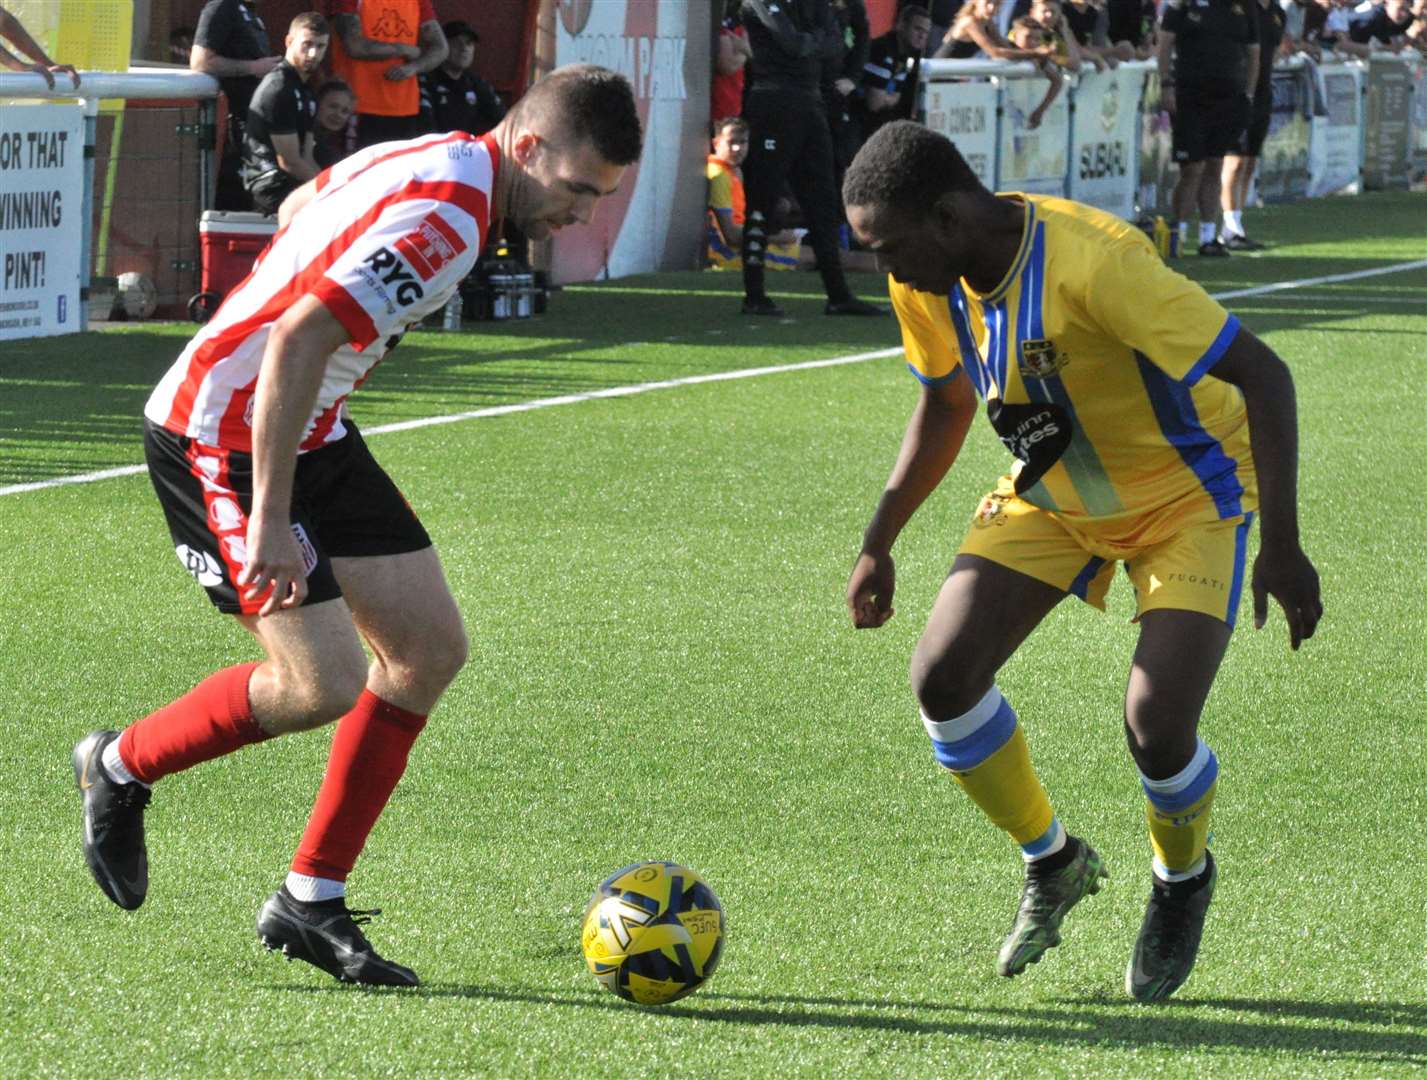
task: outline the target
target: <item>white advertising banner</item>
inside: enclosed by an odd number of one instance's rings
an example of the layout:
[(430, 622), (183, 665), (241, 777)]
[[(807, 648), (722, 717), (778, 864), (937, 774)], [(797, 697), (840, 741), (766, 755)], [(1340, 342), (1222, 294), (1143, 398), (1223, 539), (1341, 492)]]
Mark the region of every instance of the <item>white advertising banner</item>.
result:
[(1317, 95), (1324, 111), (1313, 116), (1310, 130), (1308, 195), (1315, 197), (1334, 193), (1358, 191), (1362, 161), (1361, 70), (1359, 66), (1340, 63), (1327, 63), (1316, 66)]
[(1004, 79), (1001, 93), (1002, 117), (999, 146), (997, 190), (1060, 195), (1066, 194), (1070, 125), (1067, 93), (1062, 92), (1045, 112), (1038, 126), (1029, 127), (1030, 116), (1040, 105), (1047, 91), (1047, 81), (1042, 77)]
[(951, 139), (982, 183), (990, 189), (996, 186), (997, 113), (998, 89), (990, 82), (930, 82), (925, 89), (924, 104), (927, 128)]
[(1103, 72), (1086, 71), (1079, 75), (1073, 92), (1074, 110), (1069, 185), (1070, 198), (1114, 213), (1128, 220), (1134, 218), (1139, 162), (1139, 106), (1144, 84), (1144, 73), (1137, 70), (1115, 70)]
[[(665, 255), (672, 228), (701, 237), (708, 106), (707, 59), (691, 48), (691, 38), (706, 42), (711, 24), (707, 0), (556, 0), (555, 64), (592, 63), (618, 71), (630, 80), (644, 127), (644, 148), (640, 163), (629, 169), (619, 193), (601, 203), (592, 225), (556, 238), (556, 276), (564, 280), (587, 280), (596, 276), (616, 277), (667, 268)], [(694, 207), (686, 207), (678, 196), (685, 187), (695, 197)], [(703, 83), (691, 83), (685, 74), (690, 70), (703, 73)]]
[(6, 105), (0, 112), (0, 340), (55, 335), (80, 330), (81, 251), (83, 230), (84, 118), (82, 105)]

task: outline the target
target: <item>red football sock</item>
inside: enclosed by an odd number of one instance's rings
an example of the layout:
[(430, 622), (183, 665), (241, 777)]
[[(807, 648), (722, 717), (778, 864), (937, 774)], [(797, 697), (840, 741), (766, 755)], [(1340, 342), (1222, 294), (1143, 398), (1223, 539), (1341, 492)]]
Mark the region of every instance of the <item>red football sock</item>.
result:
[(249, 679), (259, 663), (245, 663), (216, 672), (184, 696), (135, 723), (121, 733), (118, 752), (126, 768), (137, 779), (148, 785), (167, 775), (271, 737), (255, 722), (248, 694)]
[(365, 689), (352, 710), (338, 722), (325, 774), (314, 807), (291, 867), (297, 873), (345, 882), (369, 834), (404, 771), (412, 744), (426, 723), (426, 717), (398, 708)]

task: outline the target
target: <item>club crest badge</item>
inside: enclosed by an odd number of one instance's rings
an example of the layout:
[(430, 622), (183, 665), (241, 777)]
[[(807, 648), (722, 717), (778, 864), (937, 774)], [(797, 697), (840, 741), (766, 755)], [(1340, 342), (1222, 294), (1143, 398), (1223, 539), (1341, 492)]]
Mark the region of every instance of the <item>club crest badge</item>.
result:
[(1028, 339), (1020, 342), (1018, 367), (1023, 378), (1044, 379), (1056, 374), (1068, 364), (1069, 360), (1064, 353), (1058, 351), (1053, 342), (1047, 339)]

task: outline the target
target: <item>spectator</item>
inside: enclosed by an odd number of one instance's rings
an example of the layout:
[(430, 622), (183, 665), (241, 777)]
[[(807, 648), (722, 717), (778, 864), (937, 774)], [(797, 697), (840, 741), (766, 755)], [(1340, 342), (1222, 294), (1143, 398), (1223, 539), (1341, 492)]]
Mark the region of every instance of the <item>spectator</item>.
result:
[(862, 136), (864, 140), (886, 123), (898, 119), (913, 119), (921, 64), (931, 26), (930, 12), (924, 7), (908, 3), (900, 9), (893, 30), (871, 41), (862, 76)]
[(859, 85), (868, 56), (870, 28), (864, 0), (833, 0), (832, 7), (847, 48), (839, 60), (829, 59), (825, 65), (822, 92), (833, 143), (835, 189), (839, 194), (843, 174), (860, 147), (864, 135), (860, 116)]
[(1230, 253), (1217, 237), (1223, 156), (1235, 147), (1249, 119), (1260, 59), (1257, 17), (1234, 0), (1195, 0), (1194, 8), (1166, 6), (1160, 29), (1158, 64), (1161, 83), (1161, 107), (1171, 115), (1173, 156), (1181, 172), (1171, 200), (1181, 250), (1188, 241), (1188, 215), (1197, 207), (1200, 221), (1199, 255), (1221, 257)]
[(785, 184), (791, 183), (807, 222), (827, 298), (825, 315), (886, 315), (886, 309), (854, 298), (847, 284), (838, 251), (839, 198), (833, 184), (834, 169), (832, 141), (820, 90), (824, 59), (839, 59), (844, 46), (829, 0), (804, 0), (786, 5), (775, 0), (744, 0), (742, 11), (752, 50), (746, 110), (752, 137), (744, 175), (747, 188), (748, 216), (743, 235), (743, 314), (780, 317), (784, 313), (767, 295), (764, 282), (766, 244), (779, 225), (776, 205)]
[(1311, 45), (1321, 49), (1325, 48), (1341, 55), (1364, 59), (1371, 55), (1371, 45), (1351, 41), (1349, 11), (1351, 0), (1318, 0), (1305, 16), (1304, 29), (1304, 39)]
[(359, 149), (381, 142), (408, 139), (420, 133), (420, 89), (417, 76), (435, 70), (448, 56), (448, 46), (430, 0), (330, 0), (330, 15), (335, 31), (332, 58), (333, 71), (351, 86), (356, 97), (357, 117), (356, 143)]
[(55, 87), (54, 73), (69, 74), (75, 88), (80, 87), (80, 77), (73, 65), (59, 64), (52, 60), (12, 14), (0, 6), (0, 38), (7, 39), (17, 51), (32, 62), (28, 63), (0, 45), (0, 66), (15, 72), (29, 72), (41, 75), (51, 90)]
[(1121, 61), (1135, 58), (1134, 47), (1128, 42), (1112, 43), (1109, 37), (1109, 13), (1105, 0), (1067, 0), (1064, 9), (1067, 24), (1074, 34), (1084, 57), (1101, 70), (1115, 67)]
[(421, 106), (429, 130), (437, 132), (464, 131), (478, 136), (494, 128), (505, 115), (505, 105), (493, 87), (472, 70), (479, 34), (466, 21), (455, 20), (445, 23), (442, 27), (449, 49), (446, 59), (437, 69), (421, 77)]
[(1052, 57), (1054, 50), (1047, 45), (1035, 50), (1018, 49), (1002, 36), (997, 24), (998, 0), (968, 0), (957, 13), (950, 28), (934, 54), (936, 58), (966, 59), (978, 57), (1006, 60), (1036, 60)]
[[(1026, 129), (1033, 130), (1039, 127), (1045, 114), (1062, 89), (1063, 79), (1056, 63), (1047, 57), (1034, 62), (1050, 84), (1042, 100), (1026, 118)], [(1015, 46), (1029, 51), (1047, 46), (1046, 30), (1028, 15), (1012, 21), (1010, 39)], [(1074, 37), (1068, 37), (1067, 44), (1074, 41)]]
[(217, 78), (227, 102), (228, 113), (225, 132), (220, 149), (215, 207), (220, 210), (250, 210), (251, 205), (240, 176), (246, 120), (250, 102), (259, 82), (281, 62), (281, 56), (272, 55), (267, 29), (254, 5), (246, 0), (209, 0), (200, 12), (189, 62), (191, 69)]
[(349, 86), (341, 79), (332, 79), (323, 83), (316, 92), (316, 124), (314, 130), (314, 157), (319, 168), (324, 169), (343, 159), (356, 148), (352, 144), (351, 120), (355, 105), (355, 99)]
[(1135, 59), (1145, 60), (1153, 57), (1153, 46), (1156, 11), (1154, 0), (1106, 0), (1108, 40), (1118, 46), (1121, 42), (1128, 45)]
[(1415, 17), (1406, 35), (1406, 40), (1409, 46), (1414, 48), (1427, 57), (1427, 15)]
[(1050, 58), (1056, 65), (1072, 72), (1080, 72), (1084, 56), (1077, 40), (1068, 23), (1058, 0), (1033, 0), (1028, 19), (1041, 30), (1038, 46), (1049, 46), (1053, 52)]
[(1398, 53), (1406, 45), (1406, 35), (1413, 22), (1412, 14), (1407, 0), (1385, 0), (1375, 7), (1367, 18), (1350, 24), (1349, 35), (1351, 41), (1371, 47), (1377, 45)]
[(917, 0), (903, 0), (903, 4), (915, 3), (928, 9), (931, 24), (929, 30), (925, 56), (931, 57), (949, 29), (957, 13), (966, 0), (928, 0), (924, 4)]
[(255, 208), (266, 215), (275, 214), (284, 197), (320, 172), (314, 153), (315, 99), (307, 83), (317, 72), (330, 44), (327, 20), (315, 11), (297, 15), (292, 21), (285, 39), (285, 52), (280, 64), (261, 81), (250, 104), (245, 131), (242, 180)]
[(1242, 216), (1252, 178), (1268, 131), (1272, 109), (1272, 72), (1274, 59), (1284, 38), (1286, 15), (1275, 0), (1254, 0), (1258, 19), (1259, 53), (1260, 59), (1249, 121), (1233, 150), (1225, 156), (1221, 181), (1221, 203), (1224, 217), (1219, 239), (1228, 250), (1261, 250), (1265, 245), (1248, 237), (1243, 224)]
[(169, 38), (169, 50), (168, 59), (173, 63), (180, 64), (186, 67), (189, 65), (194, 37), (194, 28), (187, 26), (180, 26), (170, 31)]
[(745, 67), (752, 54), (746, 29), (742, 25), (739, 13), (742, 0), (725, 0), (725, 12), (721, 22), (711, 88), (711, 120), (715, 121), (731, 116), (737, 116), (742, 112), (745, 80)]
[[(750, 128), (741, 117), (726, 117), (713, 122), (713, 148), (707, 159), (706, 174), (709, 182), (706, 257), (711, 269), (741, 270), (740, 254), (746, 206), (740, 167), (748, 152)], [(786, 230), (770, 237), (766, 257), (767, 269), (796, 269), (799, 261), (799, 238), (793, 230)]]

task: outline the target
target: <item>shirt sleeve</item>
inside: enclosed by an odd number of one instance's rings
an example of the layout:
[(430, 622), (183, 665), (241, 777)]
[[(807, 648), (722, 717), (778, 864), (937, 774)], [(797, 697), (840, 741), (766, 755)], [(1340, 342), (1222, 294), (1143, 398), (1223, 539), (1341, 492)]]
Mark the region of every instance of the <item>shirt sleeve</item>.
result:
[(732, 211), (733, 206), (732, 195), (732, 186), (730, 174), (726, 170), (710, 168), (709, 173), (709, 184), (708, 205), (709, 209)]
[(482, 245), (478, 222), (459, 207), (429, 199), (413, 199), (393, 204), (335, 260), (311, 291), (331, 310), (351, 336), (351, 344), (358, 350), (403, 330), (449, 297), (473, 267)]
[[(957, 374), (962, 365), (959, 348), (954, 342), (954, 331), (948, 326), (939, 326), (926, 306), (926, 300), (931, 294), (919, 293), (904, 285), (898, 284), (889, 275), (888, 284), (890, 297), (901, 327), (903, 342), (908, 366), (914, 376), (925, 385), (934, 385), (948, 381)], [(940, 305), (944, 298), (935, 298)]]
[(1105, 335), (1133, 349), (1172, 378), (1188, 386), (1194, 385), (1218, 360), (1239, 330), (1239, 321), (1195, 283), (1165, 265), (1147, 242), (1143, 244), (1121, 244), (1108, 248), (1095, 273), (1089, 276), (1084, 308), (1090, 318)]
[(298, 106), (293, 94), (287, 92), (286, 84), (277, 71), (278, 78), (265, 77), (259, 86), (250, 105), (250, 116), (259, 112), (266, 122), (266, 129), (269, 135), (295, 134), (298, 130)]
[(194, 43), (221, 56), (231, 34), (234, 21), (234, 0), (211, 0), (202, 8), (194, 34)]
[(431, 21), (436, 21), (438, 17), (435, 11), (432, 0), (420, 0), (418, 22), (423, 23)]

